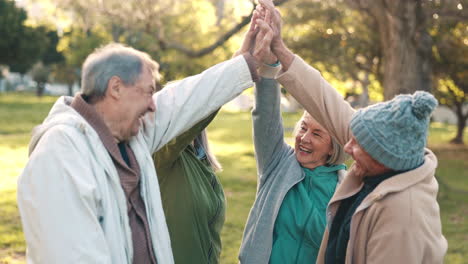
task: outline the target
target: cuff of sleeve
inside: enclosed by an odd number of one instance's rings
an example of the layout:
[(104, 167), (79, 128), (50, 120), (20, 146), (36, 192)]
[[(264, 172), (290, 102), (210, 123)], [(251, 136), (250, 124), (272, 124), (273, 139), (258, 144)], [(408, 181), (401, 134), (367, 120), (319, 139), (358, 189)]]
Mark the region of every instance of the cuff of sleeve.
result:
[(275, 78), (282, 68), (280, 64), (278, 66), (274, 66), (266, 64), (264, 64), (259, 68), (258, 73), (262, 78), (271, 79), (275, 79)]
[(242, 54), (248, 65), (251, 75), (253, 82), (257, 82), (259, 79), (259, 77), (256, 68), (257, 70), (257, 64), (255, 61), (255, 60), (250, 53), (247, 52)]
[(291, 74), (291, 73), (295, 71), (290, 69), (293, 68), (297, 67), (296, 64), (301, 63), (299, 62), (303, 60), (302, 59), (296, 55), (294, 55), (294, 58), (289, 67), (286, 71), (282, 68), (281, 69), (276, 76), (277, 81), (279, 79), (287, 78), (283, 76), (287, 76)]

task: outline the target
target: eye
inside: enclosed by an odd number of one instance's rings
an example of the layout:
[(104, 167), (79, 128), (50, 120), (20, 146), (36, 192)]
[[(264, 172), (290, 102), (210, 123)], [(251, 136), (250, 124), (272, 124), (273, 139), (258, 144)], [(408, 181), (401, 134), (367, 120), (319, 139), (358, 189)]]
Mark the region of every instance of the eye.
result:
[(313, 135), (319, 137), (323, 137), (318, 133), (313, 133)]
[(301, 127), (301, 131), (306, 131), (307, 130), (306, 127), (302, 126)]

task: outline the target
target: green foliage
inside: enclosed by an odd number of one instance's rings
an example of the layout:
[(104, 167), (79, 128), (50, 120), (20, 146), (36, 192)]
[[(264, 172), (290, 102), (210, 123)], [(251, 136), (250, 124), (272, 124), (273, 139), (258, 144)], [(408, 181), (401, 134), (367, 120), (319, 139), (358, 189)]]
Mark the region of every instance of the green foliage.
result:
[[(44, 97), (38, 98), (30, 94), (18, 94), (0, 94), (0, 169), (0, 180), (0, 263), (25, 263), (24, 255), (25, 247), (20, 220), (16, 204), (16, 180), (27, 160), (27, 146), (32, 128), (43, 120), (56, 98), (52, 97)], [(222, 111), (208, 128), (210, 141), (214, 151), (222, 163), (224, 170), (219, 174), (227, 199), (227, 212), (226, 221), (222, 233), (223, 248), (221, 258), (221, 263), (226, 264), (237, 263), (237, 256), (247, 215), (255, 198), (256, 184), (256, 172), (253, 146), (251, 136), (251, 120), (250, 113), (245, 112), (235, 113)], [(457, 128), (444, 124), (436, 123), (431, 125), (429, 137), (430, 148), (436, 153), (439, 163), (436, 174), (440, 185), (439, 194), (439, 201), (443, 226), (443, 231), (449, 243), (449, 248), (445, 263), (462, 264), (468, 256), (468, 239), (466, 235), (468, 231), (468, 204), (466, 200), (466, 194), (468, 190), (468, 163), (468, 147), (452, 147), (445, 143), (447, 138), (453, 137)], [(291, 132), (294, 125), (303, 113), (283, 113), (287, 142), (292, 143)]]
[[(382, 99), (381, 93), (382, 91), (380, 83), (382, 79), (381, 64), (381, 56), (378, 33), (375, 22), (372, 18), (364, 13), (350, 9), (344, 0), (324, 1), (307, 1), (301, 0), (288, 3), (281, 9), (285, 23), (283, 33), (285, 40), (290, 48), (322, 72), (327, 72), (331, 77), (331, 81), (339, 81), (344, 89), (340, 92), (344, 94), (354, 95), (363, 93), (371, 95), (371, 99), (378, 101)], [(360, 102), (366, 104), (368, 100)]]
[[(124, 43), (148, 53), (159, 63), (164, 82), (170, 80), (178, 79), (201, 72), (209, 66), (229, 58), (238, 47), (240, 40), (238, 36), (234, 36), (235, 41), (228, 40), (223, 45), (219, 44), (213, 52), (204, 56), (188, 56), (186, 51), (197, 51), (213, 44), (222, 35), (239, 23), (242, 17), (250, 14), (253, 6), (250, 0), (234, 1), (225, 1), (221, 17), (218, 1), (206, 0), (183, 0), (165, 1), (149, 0), (144, 4), (134, 1), (127, 1), (109, 0), (105, 1), (89, 0), (78, 0), (74, 1), (62, 0), (52, 0), (61, 9), (74, 14), (75, 19), (71, 35), (64, 36), (68, 40), (61, 41), (61, 48), (66, 54), (67, 62), (79, 66), (89, 52), (81, 52), (92, 50), (104, 43), (111, 41)], [(106, 36), (99, 41), (93, 41), (86, 38), (97, 36)], [(77, 40), (72, 35), (83, 36)], [(82, 33), (78, 31), (85, 32), (85, 37)]]
[(12, 52), (16, 45), (21, 41), (22, 33), (24, 29), (24, 25), (23, 24), (27, 16), (25, 10), (16, 7), (14, 1), (8, 0), (0, 0), (0, 36), (2, 36), (0, 43), (0, 64), (8, 64), (15, 60), (16, 53)]
[(50, 44), (50, 40), (53, 36), (47, 32), (45, 27), (32, 28), (24, 25), (26, 18), (27, 18), (26, 13), (23, 9), (16, 7), (15, 2), (8, 0), (0, 0), (0, 34), (2, 38), (0, 41), (0, 64), (5, 64), (10, 66), (10, 70), (24, 74), (38, 61), (42, 58), (43, 54), (47, 51)]

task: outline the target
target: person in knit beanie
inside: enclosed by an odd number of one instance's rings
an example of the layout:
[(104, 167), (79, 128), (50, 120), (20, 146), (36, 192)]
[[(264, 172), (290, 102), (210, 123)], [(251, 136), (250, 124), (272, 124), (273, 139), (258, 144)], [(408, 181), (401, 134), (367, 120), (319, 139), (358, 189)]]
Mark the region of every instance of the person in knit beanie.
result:
[(327, 225), (322, 241), (316, 263), (443, 263), (447, 248), (447, 242), (442, 232), (439, 206), (437, 202), (438, 183), (435, 177), (437, 158), (426, 146), (426, 141), (430, 116), (437, 105), (437, 101), (430, 93), (418, 91), (413, 94), (399, 95), (389, 101), (376, 104), (356, 111), (343, 98), (322, 76), (317, 70), (289, 50), (281, 38), (281, 17), (271, 0), (259, 0), (261, 7), (267, 9), (273, 16), (271, 25), (276, 33), (272, 41), (271, 50), (280, 62), (282, 68), (275, 78), (337, 141), (354, 160), (344, 180), (337, 188), (327, 207)]
[(442, 263), (447, 250), (447, 242), (442, 232), (439, 206), (437, 202), (438, 183), (435, 177), (437, 159), (433, 152), (426, 148), (428, 127), (431, 114), (437, 105), (437, 101), (430, 93), (419, 91), (413, 94), (399, 95), (390, 101), (380, 103), (355, 111), (330, 84), (323, 79), (319, 72), (283, 46), (278, 48), (276, 54), (282, 65), (282, 71), (275, 78), (338, 142), (344, 146), (344, 151), (355, 161), (351, 166), (344, 180), (338, 187), (327, 208), (327, 227), (324, 234), (317, 259), (318, 263)]
[[(417, 91), (414, 95), (398, 95), (391, 101), (380, 103), (361, 109), (354, 113), (351, 120), (350, 125), (353, 136), (351, 140), (345, 147), (345, 151), (352, 156), (357, 161), (352, 169), (362, 176), (370, 176), (392, 171), (405, 171), (413, 169), (419, 166), (423, 163), (430, 115), (437, 105), (437, 100), (429, 93), (421, 91)], [(354, 155), (355, 147), (363, 149), (376, 163), (368, 161), (366, 165), (361, 164), (362, 159), (366, 159), (365, 154), (359, 155)], [(366, 171), (367, 168), (373, 165), (374, 170)]]

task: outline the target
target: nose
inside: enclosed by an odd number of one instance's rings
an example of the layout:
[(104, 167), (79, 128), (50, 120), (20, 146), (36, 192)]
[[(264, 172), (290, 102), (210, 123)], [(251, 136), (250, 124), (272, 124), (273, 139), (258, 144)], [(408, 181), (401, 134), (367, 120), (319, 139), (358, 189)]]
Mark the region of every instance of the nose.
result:
[(301, 138), (301, 141), (306, 143), (310, 143), (311, 141), (311, 133), (307, 132), (303, 134)]
[(156, 109), (155, 104), (154, 97), (153, 97), (150, 99), (150, 103), (148, 107), (148, 110), (152, 112), (155, 112), (155, 107)]

